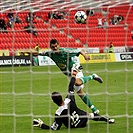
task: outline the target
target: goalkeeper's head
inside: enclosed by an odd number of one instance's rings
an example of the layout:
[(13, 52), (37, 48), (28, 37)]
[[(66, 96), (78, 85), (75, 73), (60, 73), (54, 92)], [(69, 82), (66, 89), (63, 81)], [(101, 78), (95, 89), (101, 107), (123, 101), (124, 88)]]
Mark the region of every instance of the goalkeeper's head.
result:
[(63, 102), (63, 100), (61, 94), (58, 92), (53, 92), (51, 97), (52, 97), (53, 102), (57, 104), (59, 106), (61, 106)]

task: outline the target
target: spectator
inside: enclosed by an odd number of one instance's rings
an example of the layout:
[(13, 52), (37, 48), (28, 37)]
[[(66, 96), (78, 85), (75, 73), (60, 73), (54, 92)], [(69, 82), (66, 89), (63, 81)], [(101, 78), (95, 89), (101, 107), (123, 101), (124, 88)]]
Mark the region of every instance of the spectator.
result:
[[(62, 16), (62, 20), (63, 18), (64, 20), (67, 15), (67, 12), (65, 11), (60, 11), (60, 15)], [(65, 8), (64, 7), (64, 9), (65, 9)]]
[(105, 19), (103, 23), (103, 27), (104, 29), (108, 28), (108, 23), (106, 19)]
[(15, 19), (15, 23), (22, 23), (22, 22), (18, 15), (16, 13)]
[(13, 22), (9, 20), (7, 23), (7, 26), (10, 28), (14, 27), (13, 26)]
[(113, 18), (110, 18), (110, 24), (113, 25), (114, 25), (114, 23)]
[(102, 18), (99, 17), (97, 18), (98, 22), (98, 28), (102, 28)]
[(57, 11), (55, 13), (54, 11), (53, 18), (56, 19), (63, 19), (63, 15), (59, 14), (61, 13)]
[(28, 24), (28, 25), (24, 27), (24, 28), (27, 33), (32, 33), (34, 36), (38, 36), (38, 33), (35, 28), (33, 24)]
[(18, 15), (13, 13), (13, 10), (9, 10), (11, 11), (7, 14), (8, 19), (8, 23), (7, 24), (9, 28), (12, 28), (15, 22), (16, 23), (22, 23), (22, 22), (19, 17)]
[(120, 14), (117, 18), (117, 19), (120, 23), (123, 19), (124, 20), (123, 16), (121, 15)]
[(112, 42), (110, 42), (109, 51), (109, 53), (113, 53), (114, 51), (114, 46)]
[(10, 10), (7, 15), (7, 16), (9, 19), (13, 19), (14, 17), (14, 15), (13, 10)]
[(121, 15), (114, 15), (114, 17), (110, 18), (110, 23), (114, 25), (120, 24), (119, 23), (123, 20), (124, 20), (123, 16)]
[(66, 15), (66, 13), (62, 11), (58, 11), (60, 12), (57, 11), (55, 12), (49, 12), (48, 14), (48, 18), (51, 19), (64, 19)]
[(51, 12), (48, 13), (48, 18), (51, 19), (53, 19), (53, 13)]
[(0, 19), (0, 30), (2, 30), (2, 32), (7, 32), (7, 26), (4, 19)]
[(14, 15), (13, 10), (10, 10), (7, 15), (8, 20), (7, 25), (9, 28), (12, 28), (15, 21), (14, 19)]
[[(34, 55), (33, 58), (33, 62), (34, 66), (39, 66), (39, 58), (38, 60), (39, 47), (40, 44), (38, 44), (40, 43), (36, 44), (35, 48), (34, 48), (36, 52), (32, 55)], [(37, 51), (37, 55), (36, 53)]]
[(39, 42), (35, 47), (35, 52), (36, 50), (39, 54), (39, 44), (40, 46)]
[(94, 10), (86, 10), (86, 15), (89, 16), (94, 16)]
[(34, 18), (35, 18), (35, 14), (31, 12), (29, 12), (26, 18), (26, 22), (29, 23), (33, 22)]
[(118, 15), (114, 15), (113, 22), (114, 20), (114, 25), (117, 25), (119, 22), (117, 18), (118, 18)]

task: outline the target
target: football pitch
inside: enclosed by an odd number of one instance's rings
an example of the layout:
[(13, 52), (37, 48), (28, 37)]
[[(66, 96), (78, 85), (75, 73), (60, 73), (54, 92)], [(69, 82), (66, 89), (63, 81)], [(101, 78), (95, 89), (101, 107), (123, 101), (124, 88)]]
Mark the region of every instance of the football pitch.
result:
[[(65, 98), (69, 82), (66, 76), (61, 73), (59, 69), (55, 66), (41, 67), (36, 66), (18, 67), (1, 67), (0, 70), (0, 133), (51, 133), (49, 132), (66, 133), (70, 132), (73, 133), (82, 133), (80, 132), (89, 133), (133, 133), (133, 62), (126, 62), (124, 63), (110, 63), (88, 64), (83, 64), (83, 72), (85, 76), (96, 73), (103, 78), (104, 82), (101, 84), (93, 80), (85, 84), (84, 90), (89, 96), (94, 105), (100, 110), (100, 114), (104, 116), (108, 116), (115, 119), (115, 123), (110, 125), (103, 122), (96, 122), (91, 120), (87, 122), (87, 127), (78, 129), (68, 129), (64, 126), (58, 131), (43, 130), (39, 128), (32, 126), (32, 120), (35, 118), (41, 118), (45, 124), (51, 125), (53, 121), (54, 114), (57, 107), (52, 101), (50, 96), (53, 91), (59, 91), (63, 96)], [(75, 97), (78, 105), (81, 109), (91, 112), (91, 111), (75, 93)]]

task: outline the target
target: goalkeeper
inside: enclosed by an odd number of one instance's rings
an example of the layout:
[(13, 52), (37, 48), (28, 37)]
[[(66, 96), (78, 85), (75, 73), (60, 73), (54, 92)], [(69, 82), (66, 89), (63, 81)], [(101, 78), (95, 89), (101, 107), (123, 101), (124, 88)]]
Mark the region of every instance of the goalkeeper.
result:
[[(58, 92), (53, 92), (51, 97), (52, 97), (53, 102), (59, 106), (60, 107), (56, 110), (55, 115), (54, 121), (52, 125), (50, 126), (46, 125), (40, 118), (36, 119), (33, 120), (33, 126), (42, 128), (43, 129), (59, 130), (63, 124), (68, 128), (81, 128), (86, 127), (88, 119), (91, 119), (95, 121), (103, 121), (110, 124), (112, 124), (116, 121), (113, 119), (107, 118), (99, 115), (99, 114), (92, 113), (88, 113), (82, 110), (77, 107), (74, 95), (74, 91), (73, 86), (77, 79), (74, 77), (72, 77), (70, 82), (69, 85), (68, 94), (64, 101), (60, 93)], [(81, 80), (83, 80), (82, 77)]]
[[(56, 64), (62, 72), (70, 78), (71, 78), (72, 72), (73, 67), (74, 69), (78, 69), (79, 65), (80, 66), (78, 62), (78, 65), (74, 65), (76, 64), (75, 61), (75, 57), (77, 57), (81, 54), (84, 58), (85, 60), (89, 60), (91, 58), (82, 51), (77, 49), (67, 48), (60, 48), (59, 42), (55, 39), (53, 39), (50, 41), (50, 45), (51, 51), (47, 51), (42, 53), (39, 53), (39, 55), (46, 56), (50, 57)], [(99, 112), (99, 110), (94, 106), (89, 98), (83, 91), (84, 84), (80, 85), (77, 83), (78, 84), (74, 86), (74, 90), (75, 89), (77, 93), (85, 104), (87, 104), (90, 109), (91, 107), (92, 112), (94, 112), (98, 114)], [(95, 74), (96, 75), (93, 75), (91, 79), (97, 80), (97, 81), (101, 83), (103, 82), (101, 78)], [(83, 76), (83, 74), (81, 70), (76, 76), (76, 78), (84, 77)]]

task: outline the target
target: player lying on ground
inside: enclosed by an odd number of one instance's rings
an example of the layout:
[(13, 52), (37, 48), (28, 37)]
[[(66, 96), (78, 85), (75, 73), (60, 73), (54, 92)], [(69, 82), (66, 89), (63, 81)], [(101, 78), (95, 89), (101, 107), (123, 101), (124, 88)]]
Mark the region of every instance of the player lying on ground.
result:
[[(56, 39), (53, 39), (50, 41), (50, 45), (51, 51), (45, 51), (41, 53), (38, 54), (42, 56), (47, 56), (51, 58), (56, 64), (59, 68), (65, 75), (69, 77), (69, 79), (71, 78), (71, 74), (72, 68), (75, 64), (75, 57), (77, 57), (81, 54), (84, 58), (85, 60), (89, 60), (91, 58), (82, 51), (77, 49), (67, 48), (61, 48), (58, 41)], [(83, 84), (81, 85), (75, 85), (74, 88), (79, 96), (80, 96), (84, 103), (88, 105), (89, 108), (91, 108), (92, 112), (99, 113), (99, 110), (94, 106), (89, 98), (84, 92), (83, 90), (84, 86)], [(83, 74), (81, 70), (76, 76), (76, 78), (83, 77)], [(97, 75), (95, 75), (95, 78), (94, 77), (93, 75), (93, 79), (94, 79), (97, 79), (98, 79)], [(100, 83), (102, 83), (102, 79), (98, 81), (100, 81)]]
[(53, 92), (52, 94), (52, 98), (53, 102), (59, 106), (55, 113), (55, 118), (53, 124), (50, 126), (46, 125), (40, 118), (36, 119), (33, 120), (33, 126), (39, 127), (43, 129), (59, 130), (63, 124), (68, 128), (81, 128), (86, 127), (88, 119), (90, 119), (96, 121), (102, 121), (106, 122), (110, 124), (112, 124), (116, 121), (113, 119), (107, 118), (99, 115), (99, 114), (92, 113), (88, 113), (84, 111), (77, 107), (74, 95), (74, 91), (73, 86), (76, 81), (75, 77), (72, 77), (69, 85), (68, 94), (64, 101), (60, 93), (58, 92)]

